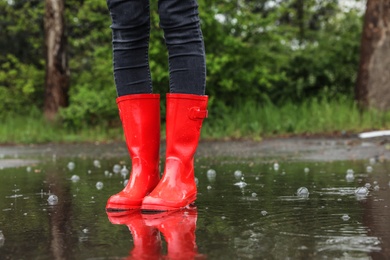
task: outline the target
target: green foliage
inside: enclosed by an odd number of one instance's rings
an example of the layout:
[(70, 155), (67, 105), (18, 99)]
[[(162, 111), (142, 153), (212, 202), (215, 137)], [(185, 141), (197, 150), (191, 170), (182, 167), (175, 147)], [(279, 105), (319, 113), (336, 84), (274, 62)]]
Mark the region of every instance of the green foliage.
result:
[(0, 117), (10, 111), (21, 113), (25, 113), (33, 107), (40, 107), (42, 99), (39, 97), (44, 94), (42, 93), (44, 80), (44, 73), (35, 66), (31, 64), (20, 62), (15, 56), (8, 54), (4, 59), (0, 58), (3, 61), (0, 65), (0, 101)]
[[(382, 112), (375, 110), (369, 110), (361, 113), (355, 103), (344, 97), (330, 100), (313, 98), (307, 100), (300, 104), (288, 102), (279, 106), (269, 102), (261, 105), (253, 101), (240, 103), (234, 107), (220, 107), (218, 101), (215, 106), (222, 111), (217, 118), (207, 119), (203, 122), (202, 133), (202, 139), (238, 139), (243, 138), (257, 140), (266, 137), (290, 135), (334, 134), (340, 135), (344, 132), (351, 134), (364, 131), (388, 129), (390, 125), (390, 112)], [(79, 127), (65, 127), (61, 124), (51, 124), (45, 121), (42, 115), (35, 109), (23, 115), (10, 114), (1, 118), (0, 131), (0, 143), (33, 143), (56, 142), (86, 142), (123, 140), (123, 132), (120, 125), (108, 127), (106, 123), (102, 123), (95, 126), (87, 125), (81, 121)], [(84, 112), (91, 116), (96, 111), (87, 111), (67, 110), (75, 114), (74, 118), (79, 118), (79, 114)], [(95, 110), (105, 110), (100, 107)], [(164, 131), (164, 126), (160, 129)]]
[[(338, 99), (346, 97), (349, 101), (353, 100), (353, 87), (355, 83), (359, 54), (362, 14), (355, 10), (341, 11), (336, 0), (309, 1), (293, 0), (280, 1), (218, 0), (198, 0), (202, 27), (206, 47), (207, 71), (207, 93), (210, 97), (210, 118), (223, 120), (224, 116), (246, 102), (250, 104), (274, 104), (278, 106), (285, 104), (305, 104), (307, 99)], [(112, 61), (110, 17), (105, 1), (85, 0), (66, 0), (66, 17), (71, 76), (70, 106), (61, 110), (60, 117), (65, 126), (74, 129), (80, 129), (87, 125), (96, 125), (107, 126), (118, 119), (115, 101), (116, 96), (112, 70)], [(5, 101), (0, 106), (0, 115), (7, 113), (22, 113), (27, 106), (42, 108), (44, 87), (44, 40), (43, 24), (44, 2), (35, 0), (0, 1), (0, 54), (0, 98)], [(157, 1), (151, 1), (151, 35), (149, 53), (154, 92), (164, 94), (169, 90), (169, 82), (167, 53), (157, 11)]]

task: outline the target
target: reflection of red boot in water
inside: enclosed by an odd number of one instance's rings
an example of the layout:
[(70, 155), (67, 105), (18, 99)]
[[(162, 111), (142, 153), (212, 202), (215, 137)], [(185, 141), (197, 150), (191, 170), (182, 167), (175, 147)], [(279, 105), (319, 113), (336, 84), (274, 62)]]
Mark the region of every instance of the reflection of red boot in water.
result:
[(162, 214), (143, 214), (146, 225), (157, 228), (163, 235), (167, 244), (167, 259), (205, 259), (204, 255), (198, 254), (195, 235), (197, 216), (197, 209), (186, 209), (177, 211), (161, 213)]
[(130, 251), (128, 259), (160, 259), (161, 251), (161, 240), (160, 233), (155, 227), (147, 226), (144, 221), (140, 212), (138, 211), (131, 211), (126, 213), (122, 212), (121, 213), (115, 212), (107, 212), (108, 217), (109, 221), (113, 224), (118, 224), (127, 225), (132, 235), (134, 243), (134, 248)]

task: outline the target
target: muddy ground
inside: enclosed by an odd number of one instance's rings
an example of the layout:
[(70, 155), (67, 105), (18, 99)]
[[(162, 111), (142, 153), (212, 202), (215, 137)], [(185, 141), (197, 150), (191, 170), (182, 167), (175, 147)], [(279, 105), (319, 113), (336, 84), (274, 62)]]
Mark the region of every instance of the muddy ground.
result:
[[(390, 160), (390, 138), (386, 137), (367, 139), (360, 139), (356, 137), (308, 138), (294, 137), (292, 138), (281, 138), (267, 139), (260, 141), (201, 141), (197, 151), (197, 157), (210, 157), (261, 158), (268, 159), (277, 158), (280, 160), (305, 161), (326, 161), (349, 160), (360, 160), (374, 158), (378, 160)], [(127, 156), (127, 151), (124, 141), (117, 143), (52, 144), (32, 145), (4, 145), (0, 146), (0, 169), (10, 167), (16, 167), (30, 165), (49, 158), (56, 157), (71, 157), (80, 156), (98, 158), (116, 157)], [(165, 149), (165, 145), (162, 141), (161, 148), (162, 155)]]

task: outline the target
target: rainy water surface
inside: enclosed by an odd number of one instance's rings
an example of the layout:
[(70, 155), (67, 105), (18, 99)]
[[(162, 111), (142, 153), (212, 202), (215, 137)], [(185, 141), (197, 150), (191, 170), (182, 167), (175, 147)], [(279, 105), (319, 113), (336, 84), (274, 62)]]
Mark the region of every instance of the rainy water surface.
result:
[(295, 162), (277, 159), (253, 159), (201, 157), (196, 159), (196, 176), (198, 184), (198, 197), (195, 208), (161, 215), (144, 215), (137, 211), (121, 214), (106, 215), (105, 204), (108, 197), (122, 189), (127, 172), (122, 168), (131, 169), (128, 157), (106, 158), (69, 157), (57, 158), (53, 157), (28, 166), (0, 169), (0, 259), (116, 259), (130, 256), (155, 258), (166, 256), (173, 258), (180, 256), (184, 259), (198, 258), (225, 259), (385, 259), (390, 257), (390, 163), (374, 160), (331, 162)]

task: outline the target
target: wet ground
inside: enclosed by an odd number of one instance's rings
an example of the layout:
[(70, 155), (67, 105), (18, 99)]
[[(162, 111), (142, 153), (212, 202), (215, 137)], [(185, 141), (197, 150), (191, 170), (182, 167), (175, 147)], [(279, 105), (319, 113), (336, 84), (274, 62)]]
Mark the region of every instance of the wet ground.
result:
[(136, 211), (122, 215), (107, 215), (104, 209), (107, 198), (122, 189), (126, 178), (115, 168), (131, 167), (124, 143), (21, 146), (0, 146), (0, 259), (121, 259), (126, 257), (156, 259), (166, 256), (171, 259), (191, 259), (195, 258), (222, 259), (390, 259), (390, 150), (385, 138), (364, 140), (353, 138), (316, 139), (291, 138), (261, 141), (201, 142), (196, 159), (196, 176), (198, 183), (198, 199), (194, 208), (163, 215), (146, 215)]

